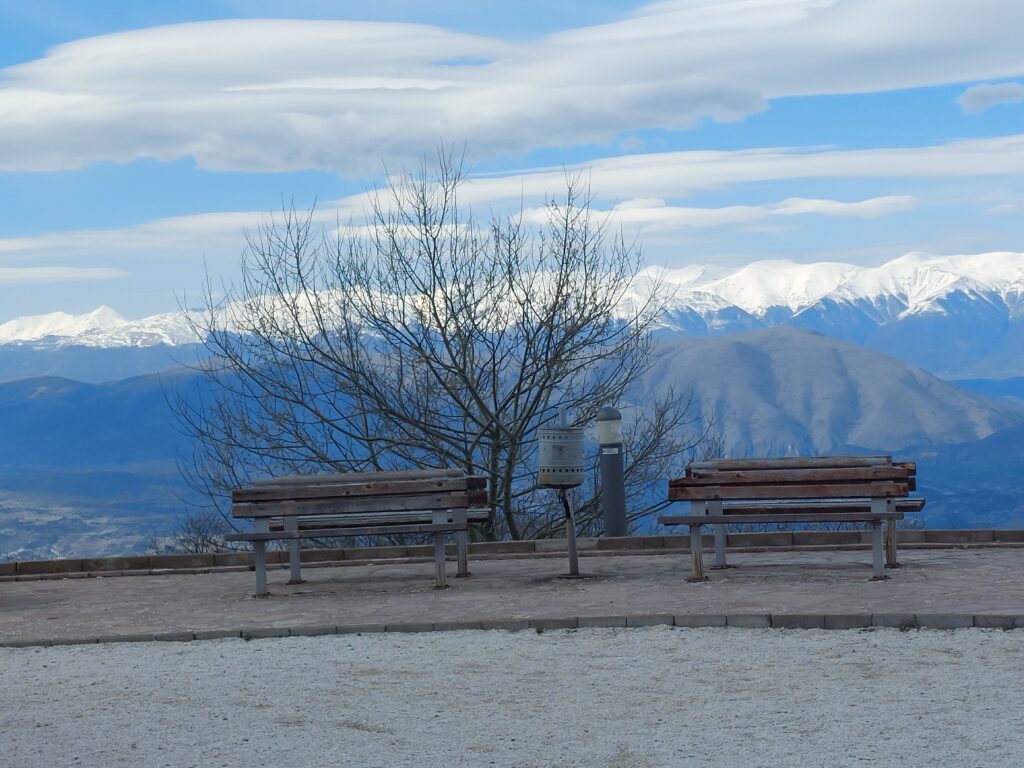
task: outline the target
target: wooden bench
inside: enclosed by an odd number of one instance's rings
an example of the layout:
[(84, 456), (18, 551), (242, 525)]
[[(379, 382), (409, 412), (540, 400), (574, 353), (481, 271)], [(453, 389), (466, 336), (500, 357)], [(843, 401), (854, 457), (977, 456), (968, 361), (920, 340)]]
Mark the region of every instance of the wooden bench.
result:
[(301, 583), (300, 542), (304, 539), (357, 536), (407, 534), (429, 534), (433, 536), (435, 561), (435, 587), (445, 587), (445, 541), (447, 533), (455, 533), (459, 575), (468, 575), (468, 524), (488, 518), (486, 478), (467, 475), (457, 470), (412, 470), (405, 471), (296, 476), (256, 481), (252, 485), (236, 489), (232, 495), (232, 516), (237, 519), (253, 519), (253, 531), (228, 535), (227, 540), (251, 542), (253, 546), (257, 596), (266, 596), (266, 541), (289, 540), (290, 583)]
[[(872, 527), (873, 576), (877, 579), (885, 578), (884, 567), (897, 567), (896, 522), (908, 512), (920, 511), (925, 503), (923, 498), (908, 498), (908, 493), (916, 489), (916, 465), (910, 462), (894, 463), (889, 456), (720, 460), (692, 463), (687, 467), (685, 476), (669, 482), (668, 501), (690, 501), (690, 515), (661, 515), (658, 519), (663, 525), (689, 525), (692, 566), (691, 581), (704, 581), (701, 547), (701, 525), (713, 524), (715, 539), (715, 568), (727, 567), (725, 525), (732, 523), (776, 523), (869, 522)], [(885, 552), (883, 564), (883, 522), (885, 527)]]

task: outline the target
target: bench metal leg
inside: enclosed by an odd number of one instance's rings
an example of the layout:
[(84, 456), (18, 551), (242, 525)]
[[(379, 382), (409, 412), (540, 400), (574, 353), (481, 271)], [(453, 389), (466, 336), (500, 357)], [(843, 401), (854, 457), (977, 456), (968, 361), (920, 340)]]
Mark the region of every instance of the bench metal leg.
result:
[(727, 568), (726, 557), (726, 533), (725, 526), (721, 524), (715, 524), (714, 529), (715, 555), (714, 568)]
[(255, 597), (259, 598), (268, 597), (266, 569), (266, 544), (262, 541), (253, 542), (254, 552), (254, 565), (256, 577), (256, 590)]
[[(468, 566), (468, 531), (464, 528), (455, 532), (458, 567), (456, 577), (465, 577), (471, 575)], [(464, 526), (467, 524), (467, 516), (465, 510), (453, 510), (452, 517), (453, 522), (461, 524)]]
[[(255, 597), (260, 598), (264, 598), (268, 596), (266, 564), (266, 541), (253, 541), (254, 557), (254, 567), (256, 578), (256, 590)], [(257, 519), (254, 523), (254, 531), (261, 533), (269, 532), (269, 520), (265, 519)]]
[(706, 580), (703, 570), (702, 553), (701, 526), (698, 524), (689, 526), (690, 545), (692, 565), (692, 576), (686, 580), (689, 582), (701, 582)]
[[(726, 545), (727, 541), (726, 528), (724, 524), (713, 524), (715, 556), (712, 569), (723, 569), (728, 568), (726, 557)], [(723, 505), (721, 500), (711, 500), (704, 504), (703, 514), (723, 515)]]
[(886, 521), (885, 534), (886, 562), (885, 567), (890, 568), (900, 568), (897, 552), (897, 520), (894, 518), (890, 518)]
[[(447, 587), (445, 569), (445, 533), (439, 531), (434, 534), (435, 579), (435, 589), (443, 589)], [(444, 511), (440, 511), (433, 514), (433, 522), (436, 524), (444, 524), (448, 522), (448, 513)]]
[[(300, 584), (304, 582), (301, 576), (300, 540), (296, 538), (289, 540), (289, 554), (290, 576), (289, 584)], [(298, 533), (298, 518), (295, 517), (285, 518), (284, 526), (286, 531)]]
[(876, 580), (883, 580), (887, 578), (884, 572), (883, 541), (882, 521), (877, 519), (871, 521), (872, 530), (873, 570), (873, 578)]

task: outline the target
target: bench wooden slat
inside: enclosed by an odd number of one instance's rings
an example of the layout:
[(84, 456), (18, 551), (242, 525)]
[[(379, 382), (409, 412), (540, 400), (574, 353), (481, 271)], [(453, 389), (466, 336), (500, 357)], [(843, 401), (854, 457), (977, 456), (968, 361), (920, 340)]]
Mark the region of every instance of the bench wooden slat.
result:
[(658, 518), (659, 522), (666, 525), (719, 524), (748, 523), (803, 522), (862, 522), (874, 519), (884, 520), (891, 519), (903, 519), (905, 513), (901, 511), (867, 514), (862, 512), (854, 513), (796, 513), (786, 515), (784, 521), (773, 520), (768, 516), (759, 514), (662, 516)]
[(841, 456), (839, 457), (794, 457), (747, 459), (717, 459), (691, 463), (687, 469), (750, 470), (775, 469), (808, 469), (824, 467), (848, 468), (892, 465), (891, 456)]
[(294, 483), (305, 484), (361, 482), (379, 480), (408, 480), (423, 479), (433, 477), (462, 477), (466, 475), (462, 470), (442, 469), (420, 469), (416, 470), (392, 470), (376, 472), (352, 472), (332, 474), (319, 474), (297, 475), (260, 479), (252, 481), (251, 485), (282, 485)]
[(873, 482), (869, 483), (785, 485), (760, 486), (708, 486), (690, 487), (670, 486), (668, 490), (669, 501), (685, 501), (762, 499), (847, 498), (867, 497), (872, 498), (886, 498), (906, 496), (909, 491), (908, 483), (888, 482)]
[[(335, 526), (337, 527), (382, 524), (389, 525), (422, 521), (424, 515), (420, 513), (384, 513), (380, 513), (372, 515), (330, 516), (315, 516), (307, 517), (297, 516), (297, 524), (300, 528), (320, 526), (325, 527)], [(487, 509), (470, 509), (466, 513), (467, 522), (482, 522), (488, 520), (491, 513)], [(270, 519), (271, 530), (281, 530), (284, 526), (284, 518), (277, 519)]]
[[(761, 501), (739, 502), (727, 502), (723, 504), (722, 515), (744, 514), (784, 515), (790, 512), (822, 512), (861, 513), (870, 509), (870, 499), (836, 499), (809, 502), (793, 500), (788, 500), (775, 503)], [(925, 500), (921, 498), (907, 498), (894, 500), (895, 510), (903, 512), (917, 512), (924, 508)]]
[(226, 539), (232, 541), (263, 541), (283, 539), (326, 538), (335, 538), (352, 536), (450, 532), (464, 530), (465, 526), (455, 523), (445, 524), (417, 524), (362, 526), (340, 528), (306, 529), (295, 532), (282, 531), (262, 533), (256, 532), (229, 534)]
[(302, 485), (295, 483), (253, 486), (237, 489), (232, 494), (232, 501), (236, 503), (266, 501), (276, 501), (306, 499), (364, 497), (385, 495), (389, 496), (474, 490), (486, 487), (486, 479), (481, 477), (432, 477), (423, 479), (334, 483), (321, 482)]
[(466, 492), (404, 496), (386, 496), (347, 498), (311, 499), (300, 501), (272, 501), (253, 503), (236, 503), (232, 505), (232, 515), (237, 518), (255, 518), (323, 515), (339, 515), (382, 512), (421, 511), (475, 507), (487, 501), (486, 491)]
[(871, 481), (890, 480), (907, 481), (913, 473), (908, 468), (891, 466), (878, 466), (861, 468), (772, 469), (768, 470), (730, 470), (694, 469), (691, 476), (670, 481), (672, 487), (684, 487), (705, 485), (762, 484), (844, 483), (852, 481)]

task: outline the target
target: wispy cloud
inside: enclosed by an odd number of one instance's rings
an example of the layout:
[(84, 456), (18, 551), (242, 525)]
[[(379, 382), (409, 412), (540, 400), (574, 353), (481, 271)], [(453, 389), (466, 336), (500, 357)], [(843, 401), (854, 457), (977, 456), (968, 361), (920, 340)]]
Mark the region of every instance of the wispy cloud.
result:
[(78, 282), (104, 280), (123, 278), (128, 274), (118, 269), (87, 267), (89, 268), (67, 267), (0, 267), (0, 285), (9, 285), (51, 283)]
[(957, 98), (957, 102), (965, 113), (977, 113), (998, 105), (1024, 102), (1024, 84), (1016, 82), (1007, 82), (992, 84), (988, 83), (969, 87)]
[(1015, 215), (1021, 212), (1024, 208), (1020, 204), (1014, 203), (1002, 203), (983, 210), (986, 215)]
[[(845, 202), (823, 199), (790, 198), (779, 202), (760, 205), (742, 205), (713, 208), (688, 207), (667, 205), (661, 198), (628, 200), (609, 210), (595, 211), (602, 217), (621, 225), (652, 232), (746, 224), (771, 218), (801, 215), (813, 215), (854, 218), (876, 218), (911, 209), (915, 204), (914, 198), (909, 196), (887, 196), (854, 202)], [(547, 215), (543, 208), (533, 208), (524, 212), (525, 220), (531, 223), (542, 223)]]
[(737, 120), (765, 108), (766, 100), (782, 96), (868, 92), (1020, 75), (1019, 29), (1024, 27), (1024, 6), (1016, 0), (981, 0), (972, 4), (877, 0), (680, 0), (647, 5), (623, 20), (516, 43), (414, 24), (311, 21), (222, 21), (153, 28), (81, 40), (56, 47), (43, 58), (0, 71), (0, 144), (19, 148), (0, 157), (0, 170), (74, 169), (99, 161), (128, 162), (144, 156), (164, 160), (192, 156), (202, 168), (247, 170), (330, 169), (360, 175), (377, 171), (381, 160), (406, 161), (433, 147), (440, 138), (467, 144), (479, 154), (610, 142), (627, 130), (685, 128), (702, 119)]
[(637, 154), (595, 160), (576, 167), (538, 170), (518, 174), (472, 179), (463, 192), (463, 199), (484, 203), (555, 194), (564, 187), (567, 176), (583, 176), (598, 193), (625, 200), (649, 198), (683, 198), (702, 190), (719, 189), (737, 184), (815, 179), (863, 179), (998, 177), (1024, 174), (1024, 134), (991, 138), (966, 140), (931, 146), (856, 150), (789, 148), (767, 148), (733, 151), (691, 151)]
[[(615, 200), (623, 201), (615, 212), (624, 220), (648, 224), (653, 231), (720, 226), (770, 220), (776, 223), (794, 215), (876, 218), (927, 205), (927, 200), (896, 193), (853, 202), (795, 197), (772, 203), (704, 208), (679, 206), (678, 201), (705, 190), (718, 190), (738, 184), (829, 178), (835, 180), (873, 178), (898, 180), (1010, 176), (1024, 174), (1024, 134), (917, 147), (853, 150), (790, 148), (769, 148), (734, 151), (694, 151), (635, 154), (603, 159), (574, 167), (475, 177), (468, 179), (459, 198), (481, 210), (519, 207), (535, 208), (564, 189), (567, 177), (584, 177), (598, 196), (594, 209), (612, 210)], [(242, 244), (241, 231), (267, 221), (267, 212), (249, 211), (206, 214), (160, 219), (128, 228), (50, 233), (38, 236), (0, 239), (0, 255), (21, 256), (32, 254), (92, 257), (107, 254), (149, 260), (175, 254), (237, 254)], [(324, 203), (314, 217), (327, 225), (353, 218), (358, 221), (369, 205), (366, 193)]]

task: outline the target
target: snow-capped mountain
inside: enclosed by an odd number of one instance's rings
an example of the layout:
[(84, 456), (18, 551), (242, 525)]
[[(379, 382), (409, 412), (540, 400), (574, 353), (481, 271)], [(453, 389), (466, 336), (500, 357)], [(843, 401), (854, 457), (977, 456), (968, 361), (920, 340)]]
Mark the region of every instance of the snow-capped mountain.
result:
[[(642, 301), (657, 284), (669, 295), (668, 310), (662, 319), (662, 334), (692, 337), (717, 336), (781, 325), (801, 327), (867, 346), (941, 375), (1003, 377), (1024, 374), (1024, 253), (1001, 252), (962, 256), (933, 256), (915, 252), (875, 268), (836, 263), (800, 264), (782, 260), (757, 262), (732, 271), (695, 265), (673, 270), (650, 268), (641, 273), (629, 299)], [(106, 306), (84, 315), (52, 314), (15, 319), (0, 325), (0, 356), (13, 346), (37, 350), (177, 347), (198, 344), (184, 313), (167, 313), (136, 320), (125, 319)]]
[(190, 328), (185, 313), (164, 313), (137, 320), (127, 320), (110, 307), (102, 306), (88, 314), (76, 315), (59, 312), (18, 318), (0, 325), (0, 344), (32, 344), (40, 346), (142, 347), (164, 344), (174, 346), (197, 342), (197, 338)]
[(672, 296), (664, 321), (665, 330), (690, 336), (713, 336), (782, 324), (814, 330), (839, 339), (859, 343), (943, 375), (1009, 376), (1024, 373), (1024, 253), (1003, 252), (974, 255), (938, 257), (914, 252), (876, 268), (833, 263), (799, 264), (787, 261), (758, 262), (722, 276), (707, 270), (650, 271), (644, 278), (651, 283), (659, 277)]
[(888, 305), (895, 298), (901, 310), (884, 314), (884, 319), (891, 320), (912, 314), (936, 310), (942, 298), (959, 289), (997, 295), (1021, 312), (1024, 293), (1024, 254), (1010, 251), (961, 256), (933, 256), (921, 253), (911, 253), (877, 267), (865, 267), (833, 262), (803, 264), (782, 260), (756, 262), (726, 274), (707, 268), (690, 266), (677, 270), (647, 269), (644, 278), (649, 281), (660, 278), (675, 296), (673, 305), (690, 305), (692, 294), (710, 294), (762, 320), (782, 308), (795, 315), (825, 300), (853, 303), (867, 301), (878, 306)]

